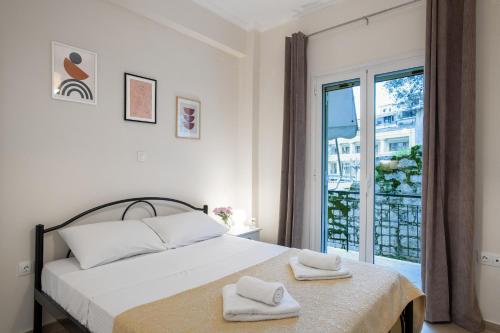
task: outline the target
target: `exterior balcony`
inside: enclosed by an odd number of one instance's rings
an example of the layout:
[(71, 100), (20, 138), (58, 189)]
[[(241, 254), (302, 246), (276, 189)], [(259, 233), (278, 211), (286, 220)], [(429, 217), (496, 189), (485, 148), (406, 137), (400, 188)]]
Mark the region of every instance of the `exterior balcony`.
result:
[[(421, 211), (421, 196), (415, 195), (384, 193), (376, 193), (374, 209), (374, 246), (375, 264), (388, 267), (397, 270), (418, 286), (421, 286), (420, 275), (420, 263)], [(327, 247), (329, 252), (334, 251), (348, 257), (358, 258), (360, 235), (359, 192), (348, 191), (328, 190), (328, 218)]]

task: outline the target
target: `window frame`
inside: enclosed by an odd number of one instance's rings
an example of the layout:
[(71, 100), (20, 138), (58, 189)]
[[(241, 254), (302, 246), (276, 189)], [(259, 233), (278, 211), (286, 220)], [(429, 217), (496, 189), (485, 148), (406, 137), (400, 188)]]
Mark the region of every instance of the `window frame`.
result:
[(373, 182), (374, 174), (375, 149), (383, 150), (383, 142), (375, 141), (375, 76), (377, 75), (424, 66), (424, 57), (422, 53), (411, 57), (391, 59), (384, 62), (349, 68), (331, 74), (312, 76), (310, 88), (311, 101), (310, 124), (309, 169), (310, 184), (306, 189), (306, 195), (309, 199), (306, 203), (306, 221), (313, 221), (306, 226), (309, 233), (308, 246), (313, 249), (325, 251), (326, 247), (324, 220), (325, 216), (323, 207), (325, 188), (329, 184), (324, 179), (323, 161), (324, 155), (323, 146), (323, 101), (322, 86), (327, 84), (356, 79), (360, 79), (360, 167), (360, 223), (359, 260), (374, 263), (374, 241), (373, 237), (374, 227), (374, 186)]

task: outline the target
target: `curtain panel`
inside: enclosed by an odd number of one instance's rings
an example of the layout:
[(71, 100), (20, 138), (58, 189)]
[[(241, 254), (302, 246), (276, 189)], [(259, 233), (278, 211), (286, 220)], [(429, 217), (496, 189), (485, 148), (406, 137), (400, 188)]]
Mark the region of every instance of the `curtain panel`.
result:
[(283, 136), (282, 151), (281, 182), (278, 237), (278, 244), (291, 247), (301, 247), (302, 239), (304, 203), (305, 169), (306, 137), (306, 105), (307, 83), (307, 65), (306, 56), (307, 38), (303, 33), (299, 32), (285, 39), (285, 70), (284, 93)]
[(422, 229), (422, 285), (427, 296), (426, 305), (426, 320), (432, 322), (446, 322), (451, 321), (473, 332), (480, 332), (483, 328), (483, 321), (478, 305), (475, 287), (474, 233), (475, 163), (475, 66), (476, 0), (427, 0), (427, 13), (424, 123)]

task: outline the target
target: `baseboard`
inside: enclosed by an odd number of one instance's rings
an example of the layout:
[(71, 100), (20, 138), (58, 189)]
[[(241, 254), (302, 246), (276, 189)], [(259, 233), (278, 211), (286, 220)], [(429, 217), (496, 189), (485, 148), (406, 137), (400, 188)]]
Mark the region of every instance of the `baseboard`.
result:
[(490, 322), (486, 321), (485, 322), (485, 329), (491, 332), (500, 333), (500, 324)]

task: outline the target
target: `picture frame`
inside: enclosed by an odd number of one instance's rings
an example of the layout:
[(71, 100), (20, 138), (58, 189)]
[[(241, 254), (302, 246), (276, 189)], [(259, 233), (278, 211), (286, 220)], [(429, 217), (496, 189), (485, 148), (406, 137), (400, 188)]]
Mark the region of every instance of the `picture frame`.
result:
[(53, 99), (95, 105), (97, 105), (98, 90), (97, 85), (98, 80), (97, 75), (97, 53), (69, 45), (54, 41), (52, 41), (52, 74), (51, 95)]
[(157, 110), (156, 106), (157, 94), (157, 80), (129, 73), (124, 73), (124, 96), (125, 100), (124, 105), (124, 120), (144, 123), (157, 124)]
[(193, 139), (197, 140), (200, 139), (201, 119), (201, 102), (196, 100), (186, 98), (178, 96), (176, 98), (176, 137), (186, 139)]

